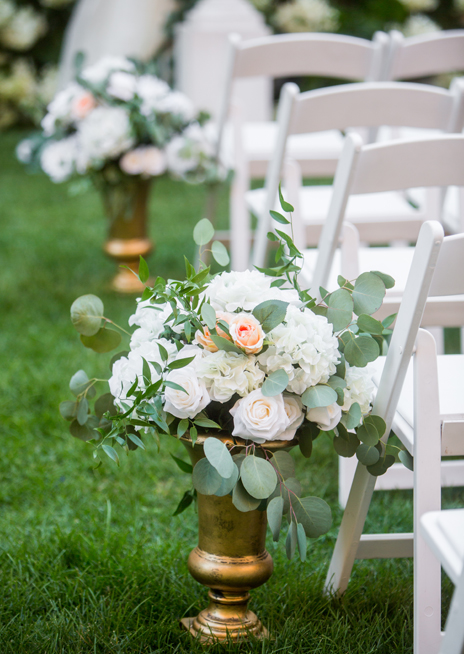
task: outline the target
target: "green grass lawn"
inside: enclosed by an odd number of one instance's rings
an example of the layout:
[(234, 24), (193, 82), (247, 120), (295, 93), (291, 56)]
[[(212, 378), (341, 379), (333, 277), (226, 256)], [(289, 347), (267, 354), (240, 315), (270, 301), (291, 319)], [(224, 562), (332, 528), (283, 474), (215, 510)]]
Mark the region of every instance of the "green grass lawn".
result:
[[(133, 298), (117, 297), (107, 289), (115, 266), (100, 252), (106, 229), (98, 196), (93, 190), (79, 197), (69, 197), (66, 185), (56, 186), (42, 176), (27, 176), (12, 155), (19, 133), (1, 136), (0, 163), (0, 245), (1, 265), (0, 288), (0, 399), (1, 431), (0, 470), (0, 654), (147, 654), (203, 652), (203, 648), (180, 629), (178, 619), (204, 608), (207, 592), (188, 575), (186, 562), (189, 551), (196, 545), (196, 516), (192, 509), (178, 517), (171, 516), (189, 481), (172, 463), (170, 451), (186, 458), (178, 441), (166, 439), (159, 453), (154, 443), (133, 453), (117, 468), (109, 459), (97, 470), (93, 470), (92, 447), (71, 437), (57, 410), (60, 401), (71, 398), (67, 384), (75, 371), (83, 367), (89, 375), (108, 376), (110, 355), (98, 355), (82, 347), (69, 319), (69, 307), (76, 296), (93, 292), (104, 300), (107, 315), (124, 326), (135, 305)], [(335, 523), (328, 535), (310, 543), (307, 563), (286, 560), (282, 541), (276, 549), (269, 539), (268, 548), (275, 560), (275, 573), (267, 585), (253, 592), (251, 605), (272, 633), (272, 641), (250, 643), (240, 650), (265, 654), (312, 652), (324, 654), (412, 652), (412, 563), (408, 560), (357, 562), (348, 591), (341, 602), (323, 598), (321, 590), (341, 516), (337, 503), (337, 462), (330, 444), (320, 437), (312, 460), (296, 459), (306, 492), (324, 497), (333, 508)], [(164, 180), (155, 185), (151, 205), (151, 232), (158, 245), (149, 263), (152, 274), (182, 275), (182, 254), (193, 257), (192, 227), (203, 216), (205, 190)], [(412, 528), (411, 492), (376, 493), (366, 529), (408, 531)], [(445, 506), (463, 505), (464, 493), (452, 490), (444, 491)], [(239, 651), (237, 645), (211, 647), (212, 652)], [(224, 190), (220, 204), (223, 221), (227, 207), (227, 194)], [(451, 587), (445, 580), (445, 594), (448, 599)]]

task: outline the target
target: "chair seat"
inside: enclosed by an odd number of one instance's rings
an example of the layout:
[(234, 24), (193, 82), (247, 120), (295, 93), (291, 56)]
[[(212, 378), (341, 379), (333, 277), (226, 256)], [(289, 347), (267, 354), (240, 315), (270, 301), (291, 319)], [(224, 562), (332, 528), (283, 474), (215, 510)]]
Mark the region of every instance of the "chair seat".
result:
[(446, 572), (455, 585), (456, 585), (463, 571), (464, 551), (464, 509), (450, 509), (452, 510), (430, 512), (421, 517), (421, 522), (422, 532), (430, 547), (440, 561)]
[[(344, 137), (338, 130), (330, 130), (321, 132), (290, 136), (287, 145), (287, 156), (300, 162), (303, 175), (328, 176), (333, 176), (343, 147)], [(242, 128), (242, 142), (245, 156), (250, 166), (250, 173), (253, 178), (265, 176), (268, 164), (274, 152), (277, 138), (277, 123), (273, 121), (245, 123)], [(234, 149), (233, 126), (229, 123), (225, 128), (221, 158), (228, 167), (234, 168)]]
[[(442, 424), (442, 455), (447, 456), (464, 454), (464, 395), (463, 391), (464, 383), (464, 355), (442, 355), (437, 357), (439, 390), (440, 416)], [(413, 363), (411, 359), (405, 379), (392, 429), (411, 453), (413, 449), (414, 411), (413, 370)], [(375, 368), (374, 383), (378, 386), (385, 362), (385, 357), (380, 357), (371, 365)], [(464, 485), (464, 477), (461, 484)]]
[[(350, 196), (347, 207), (346, 219), (357, 227), (361, 240), (371, 243), (383, 243), (398, 239), (415, 241), (421, 226), (425, 219), (429, 219), (424, 212), (413, 207), (401, 193), (395, 192), (378, 193)], [(299, 198), (299, 210), (306, 229), (306, 241), (308, 245), (317, 245), (323, 224), (328, 213), (332, 195), (332, 186), (307, 186), (300, 189)], [(246, 196), (247, 204), (251, 212), (257, 216), (261, 215), (264, 210), (266, 194), (265, 189), (257, 189), (248, 192)], [(289, 195), (283, 189), (284, 198)], [(279, 210), (277, 203), (275, 209)]]

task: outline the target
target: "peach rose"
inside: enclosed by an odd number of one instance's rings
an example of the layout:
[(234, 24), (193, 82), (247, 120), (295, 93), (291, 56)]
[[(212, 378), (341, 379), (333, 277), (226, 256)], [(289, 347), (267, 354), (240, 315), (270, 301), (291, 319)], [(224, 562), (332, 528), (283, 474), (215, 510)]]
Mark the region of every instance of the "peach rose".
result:
[(265, 335), (260, 323), (252, 314), (242, 313), (234, 317), (230, 323), (230, 334), (234, 344), (243, 349), (248, 354), (255, 354), (261, 351)]
[[(211, 352), (218, 352), (218, 347), (216, 346), (211, 338), (211, 334), (209, 328), (206, 326), (203, 327), (203, 333), (201, 330), (197, 330), (194, 340), (205, 349)], [(217, 321), (221, 320), (229, 324), (233, 316), (231, 314), (223, 312), (216, 312), (216, 317)], [(217, 331), (218, 335), (229, 340), (230, 340), (229, 336), (219, 327), (217, 327)]]
[(85, 92), (75, 98), (72, 104), (72, 108), (71, 112), (74, 119), (79, 120), (83, 119), (95, 108), (97, 104), (95, 99), (93, 95), (89, 92)]

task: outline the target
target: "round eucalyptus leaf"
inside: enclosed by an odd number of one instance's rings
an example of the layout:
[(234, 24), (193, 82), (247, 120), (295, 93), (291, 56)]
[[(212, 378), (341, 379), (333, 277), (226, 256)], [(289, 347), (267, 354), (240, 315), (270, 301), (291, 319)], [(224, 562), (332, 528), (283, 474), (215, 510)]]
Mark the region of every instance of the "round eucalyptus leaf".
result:
[(383, 458), (379, 458), (379, 461), (375, 464), (371, 466), (367, 466), (367, 469), (370, 474), (374, 476), (380, 476), (386, 473), (389, 467), (395, 463), (395, 456), (388, 454)]
[(87, 390), (87, 397), (90, 398), (94, 397), (96, 393), (94, 386), (89, 387), (91, 383), (87, 375), (84, 370), (80, 370), (74, 374), (70, 381), (69, 386), (71, 391), (76, 397)]
[(305, 430), (300, 433), (300, 431), (298, 432), (299, 438), (299, 447), (301, 452), (305, 458), (310, 458), (312, 454), (313, 444), (313, 440), (311, 432), (309, 430)]
[(222, 479), (220, 475), (217, 471), (206, 458), (203, 458), (198, 461), (193, 469), (192, 480), (194, 488), (200, 493), (206, 495), (213, 495), (218, 490), (222, 483)]
[(261, 501), (251, 496), (246, 490), (243, 485), (241, 480), (239, 479), (236, 484), (233, 490), (232, 498), (232, 502), (236, 508), (240, 511), (245, 512), (256, 510), (259, 506)]
[(399, 459), (403, 464), (405, 467), (412, 471), (414, 470), (414, 460), (410, 453), (406, 450), (401, 450), (398, 455)]
[(288, 478), (294, 477), (295, 473), (295, 463), (293, 457), (287, 452), (282, 450), (274, 453), (271, 461), (271, 465), (276, 469), (278, 473), (284, 480)]
[(232, 458), (235, 464), (237, 465), (240, 474), (240, 472), (241, 466), (246, 457), (246, 455), (244, 454), (235, 454), (237, 455), (233, 455)]
[(78, 422), (81, 426), (85, 424), (87, 422), (88, 416), (89, 405), (88, 400), (84, 397), (80, 400), (79, 404), (76, 417)]
[[(270, 500), (280, 496), (284, 499), (284, 504), (283, 513), (286, 514), (288, 513), (290, 507), (290, 503), (289, 498), (293, 498), (301, 495), (301, 485), (299, 481), (295, 478), (290, 478), (285, 480), (284, 484), (277, 486), (273, 494), (271, 495)], [(293, 499), (292, 502), (293, 505)]]
[(78, 405), (76, 401), (64, 401), (60, 403), (59, 408), (60, 413), (63, 418), (68, 421), (71, 421), (76, 418)]
[(270, 374), (266, 379), (261, 389), (263, 396), (268, 397), (272, 397), (281, 394), (286, 388), (290, 379), (284, 369), (278, 369)]
[(114, 350), (121, 343), (121, 334), (113, 329), (107, 328), (101, 328), (97, 333), (91, 336), (86, 336), (81, 333), (80, 339), (84, 346), (98, 353), (105, 353)]
[(376, 275), (382, 280), (384, 284), (386, 289), (389, 289), (394, 287), (395, 286), (395, 282), (394, 278), (387, 274), (377, 271), (369, 271)]
[(206, 218), (202, 218), (195, 226), (193, 233), (193, 237), (196, 244), (200, 246), (208, 244), (214, 236), (214, 228), (211, 222)]
[(79, 333), (85, 336), (92, 336), (99, 331), (104, 311), (104, 306), (102, 301), (96, 295), (88, 294), (80, 297), (75, 300), (71, 307), (71, 320), (74, 326)]
[(358, 318), (357, 322), (358, 328), (365, 332), (381, 335), (383, 333), (384, 327), (381, 322), (366, 314), (361, 314)]
[(227, 250), (223, 243), (219, 241), (214, 241), (211, 248), (213, 257), (218, 264), (223, 267), (227, 266), (230, 262), (230, 258)]
[(77, 420), (73, 420), (70, 425), (70, 432), (72, 436), (81, 440), (86, 441), (99, 438), (99, 434), (91, 426), (89, 419), (86, 424), (80, 425)]
[(357, 315), (366, 314), (370, 315), (379, 309), (383, 301), (385, 294), (385, 285), (378, 275), (370, 272), (366, 272), (361, 274), (357, 279), (352, 294), (354, 305), (354, 311)]
[(374, 446), (379, 442), (380, 436), (374, 424), (371, 423), (365, 420), (362, 425), (359, 426), (356, 432), (358, 439), (367, 445)]
[(267, 518), (268, 522), (273, 538), (274, 542), (278, 542), (280, 532), (283, 513), (284, 506), (284, 502), (283, 497), (279, 496), (272, 499), (267, 506)]
[(359, 424), (362, 416), (360, 405), (356, 402), (351, 405), (351, 407), (347, 413), (343, 413), (341, 421), (344, 426), (348, 429), (352, 429), (356, 428)]
[(304, 392), (301, 398), (303, 404), (309, 409), (320, 407), (325, 407), (330, 405), (337, 401), (337, 394), (334, 389), (327, 385), (320, 384), (309, 388)]
[(356, 455), (358, 460), (366, 466), (371, 466), (375, 464), (379, 461), (380, 454), (378, 450), (375, 446), (368, 445), (362, 442), (358, 447), (356, 451)]
[(214, 437), (208, 437), (204, 443), (204, 449), (205, 455), (210, 464), (215, 468), (222, 478), (230, 478), (234, 473), (236, 466), (233, 461), (232, 457), (226, 446), (218, 439)]
[(219, 497), (221, 497), (230, 494), (233, 490), (238, 480), (239, 476), (239, 472), (238, 467), (234, 464), (234, 470), (232, 474), (229, 478), (223, 478), (220, 486), (218, 490), (214, 494)]
[(348, 327), (352, 319), (354, 303), (351, 295), (347, 290), (339, 289), (330, 295), (327, 301), (328, 310), (327, 311), (327, 320), (332, 323), (334, 332), (338, 332)]
[(242, 464), (240, 472), (241, 480), (248, 493), (257, 499), (267, 499), (274, 491), (277, 484), (277, 475), (272, 465), (267, 460), (259, 458), (253, 455), (249, 455), (245, 459)]
[(338, 455), (348, 458), (354, 456), (360, 444), (360, 442), (356, 435), (348, 432), (348, 439), (340, 437), (335, 437), (333, 440), (333, 445), (335, 450)]
[(354, 338), (349, 341), (345, 348), (344, 353), (346, 361), (351, 365), (357, 367), (365, 367), (368, 363), (377, 359), (380, 353), (379, 347), (376, 341), (370, 336), (365, 334)]
[(112, 393), (105, 393), (98, 398), (95, 402), (94, 408), (96, 416), (101, 419), (103, 415), (108, 412), (112, 415), (115, 415), (117, 412), (116, 408), (114, 404), (114, 399)]
[(328, 532), (332, 524), (332, 514), (329, 506), (323, 499), (316, 497), (305, 497), (292, 499), (293, 508), (298, 522), (302, 524), (307, 537), (315, 538)]
[(201, 311), (201, 315), (206, 324), (210, 330), (214, 329), (216, 326), (216, 312), (213, 308), (209, 303), (205, 302), (202, 306)]
[(368, 423), (374, 426), (378, 433), (380, 438), (385, 434), (386, 428), (386, 424), (383, 418), (379, 416), (374, 414), (369, 414), (371, 415), (366, 416), (364, 420), (364, 424)]

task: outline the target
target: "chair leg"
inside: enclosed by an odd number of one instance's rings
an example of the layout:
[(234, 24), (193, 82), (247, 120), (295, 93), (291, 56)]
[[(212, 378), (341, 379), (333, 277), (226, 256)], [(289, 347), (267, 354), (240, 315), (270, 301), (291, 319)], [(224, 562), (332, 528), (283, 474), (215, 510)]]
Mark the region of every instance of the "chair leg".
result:
[(450, 608), (446, 622), (445, 630), (445, 634), (441, 643), (440, 654), (464, 654), (464, 622), (463, 618), (464, 612), (464, 575), (462, 573), (454, 592)]
[(417, 346), (414, 364), (415, 393), (414, 404), (414, 601), (414, 654), (434, 654), (439, 651), (441, 636), (441, 566), (422, 536), (420, 528), (420, 518), (425, 512), (441, 510), (441, 443), (436, 362), (436, 348), (434, 338), (428, 331), (420, 330), (417, 340)]
[(376, 478), (372, 476), (362, 464), (358, 463), (337, 539), (324, 586), (324, 592), (328, 594), (334, 593), (340, 595), (346, 590), (354, 563), (359, 543), (374, 490)]
[(344, 457), (339, 457), (338, 466), (339, 464), (339, 490), (338, 494), (339, 504), (341, 508), (345, 508), (355, 473), (357, 461), (356, 457), (352, 457), (348, 458)]

